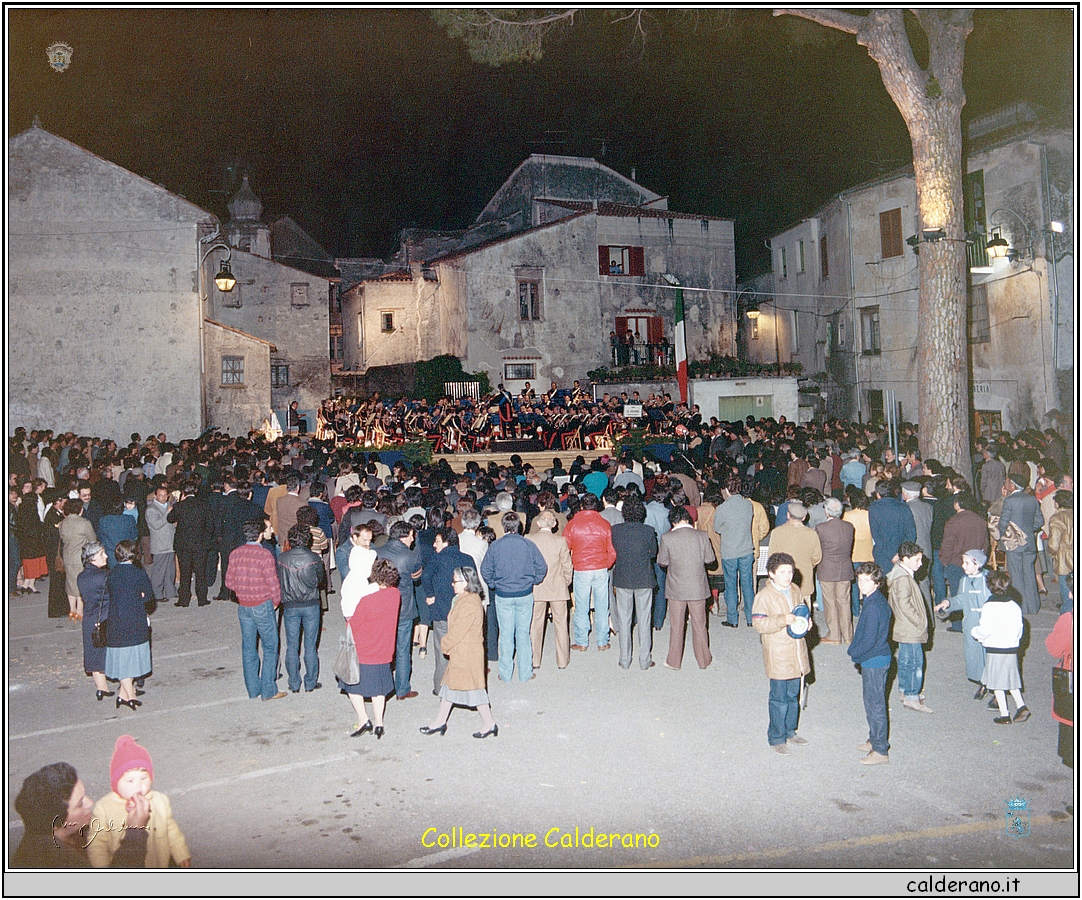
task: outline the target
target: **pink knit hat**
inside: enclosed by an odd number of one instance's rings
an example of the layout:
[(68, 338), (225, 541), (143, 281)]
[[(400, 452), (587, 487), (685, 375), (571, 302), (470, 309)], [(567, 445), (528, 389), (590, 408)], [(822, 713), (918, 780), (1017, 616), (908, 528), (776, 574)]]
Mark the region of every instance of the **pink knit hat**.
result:
[(146, 749), (135, 742), (134, 738), (129, 735), (122, 735), (117, 739), (110, 766), (111, 787), (116, 793), (118, 783), (121, 777), (130, 770), (140, 768), (145, 769), (153, 781), (153, 765), (150, 755)]

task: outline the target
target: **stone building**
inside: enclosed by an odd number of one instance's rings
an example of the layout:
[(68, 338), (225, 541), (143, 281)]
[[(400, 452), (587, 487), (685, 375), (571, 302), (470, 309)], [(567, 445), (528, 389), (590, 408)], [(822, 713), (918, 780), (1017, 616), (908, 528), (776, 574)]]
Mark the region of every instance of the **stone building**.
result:
[[(969, 331), (974, 435), (1000, 429), (1011, 431), (1053, 425), (1049, 413), (1073, 407), (1074, 284), (1073, 229), (1074, 214), (1073, 139), (1069, 129), (1039, 122), (1028, 108), (1016, 107), (970, 123), (965, 168), (965, 219), (969, 268)], [(860, 185), (836, 195), (808, 218), (771, 238), (773, 291), (758, 293), (761, 314), (756, 322), (741, 318), (748, 359), (769, 363), (775, 359), (774, 328), (782, 361), (800, 362), (806, 375), (820, 375), (827, 416), (881, 421), (885, 392), (893, 389), (903, 419), (917, 419), (917, 315), (919, 290), (916, 191), (911, 168)], [(1000, 237), (1003, 258), (989, 256), (988, 243)]]
[(674, 280), (683, 286), (689, 359), (734, 352), (736, 327), (732, 299), (735, 282), (733, 228), (730, 220), (669, 211), (666, 199), (592, 159), (534, 154), (522, 163), (494, 195), (470, 228), (452, 233), (407, 229), (394, 261), (398, 274), (370, 277), (344, 293), (342, 317), (347, 369), (426, 359), (445, 353), (461, 357), (465, 371), (486, 371), (492, 381), (518, 391), (527, 380), (545, 390), (551, 380), (564, 384), (587, 379), (587, 371), (614, 363), (610, 332), (635, 336), (634, 360), (645, 362), (668, 358), (673, 337)]
[[(269, 229), (260, 223), (256, 200), (245, 183), (234, 203), (226, 241), (218, 219), (183, 198), (36, 126), (9, 140), (8, 389), (10, 425), (89, 433), (126, 441), (129, 434), (165, 431), (172, 437), (192, 436), (211, 426), (242, 435), (292, 398), (312, 407), (329, 392), (328, 325), (329, 280), (272, 261)], [(216, 289), (213, 277), (227, 261), (237, 280), (235, 293)]]

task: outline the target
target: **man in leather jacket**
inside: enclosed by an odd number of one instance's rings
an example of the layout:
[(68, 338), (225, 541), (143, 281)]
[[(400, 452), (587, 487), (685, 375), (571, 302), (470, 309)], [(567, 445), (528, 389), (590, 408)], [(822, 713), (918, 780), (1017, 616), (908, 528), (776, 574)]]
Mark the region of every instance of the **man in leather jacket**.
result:
[(322, 558), (311, 550), (312, 536), (310, 527), (297, 524), (288, 531), (290, 550), (279, 554), (277, 561), (278, 575), (281, 588), (281, 602), (283, 625), (286, 639), (285, 660), (289, 690), (294, 693), (299, 692), (301, 686), (300, 665), (301, 634), (303, 629), (305, 681), (304, 691), (311, 691), (322, 687), (318, 680), (319, 663), (316, 645), (320, 630), (321, 607), (319, 586), (323, 570)]

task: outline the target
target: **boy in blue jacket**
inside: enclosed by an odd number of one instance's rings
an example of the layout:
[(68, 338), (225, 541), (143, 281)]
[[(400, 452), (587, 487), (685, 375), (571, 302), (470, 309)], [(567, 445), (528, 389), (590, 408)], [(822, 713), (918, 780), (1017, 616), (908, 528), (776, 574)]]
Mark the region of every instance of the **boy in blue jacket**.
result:
[(889, 729), (886, 693), (886, 683), (892, 656), (889, 640), (892, 612), (882, 590), (885, 580), (881, 568), (873, 562), (864, 562), (856, 570), (857, 585), (862, 597), (862, 609), (853, 638), (848, 648), (849, 655), (862, 672), (864, 705), (869, 728), (869, 739), (857, 748), (868, 752), (859, 762), (865, 765), (889, 764)]

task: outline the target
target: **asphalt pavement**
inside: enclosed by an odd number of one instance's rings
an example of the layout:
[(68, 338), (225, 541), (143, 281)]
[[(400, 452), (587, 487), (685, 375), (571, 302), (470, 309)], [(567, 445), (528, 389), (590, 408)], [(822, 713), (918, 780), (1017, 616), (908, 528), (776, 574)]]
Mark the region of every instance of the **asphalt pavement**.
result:
[[(454, 709), (446, 736), (424, 736), (417, 730), (436, 715), (432, 678), (434, 650), (414, 664), (415, 700), (388, 702), (384, 739), (349, 737), (357, 720), (330, 671), (344, 625), (333, 594), (320, 648), (322, 690), (268, 702), (248, 699), (243, 685), (237, 607), (227, 601), (181, 609), (163, 603), (152, 612), (154, 672), (137, 711), (95, 701), (93, 683), (83, 674), (80, 626), (46, 618), (46, 582), (41, 594), (9, 600), (7, 613), (9, 838), (13, 849), (22, 829), (11, 802), (24, 777), (49, 761), (74, 763), (94, 799), (109, 791), (109, 761), (117, 735), (131, 733), (154, 757), (154, 788), (167, 794), (193, 854), (193, 868), (346, 868), (363, 867), (534, 868), (654, 867), (760, 869), (1069, 869), (1075, 865), (1074, 777), (1056, 755), (1057, 725), (1051, 718), (1051, 661), (1042, 645), (1057, 616), (1049, 609), (1030, 619), (1030, 646), (1022, 664), (1030, 721), (999, 727), (964, 675), (963, 636), (936, 629), (926, 668), (926, 715), (903, 709), (891, 678), (890, 765), (862, 767), (857, 747), (867, 736), (859, 676), (841, 645), (812, 645), (814, 671), (798, 731), (810, 742), (783, 758), (766, 745), (767, 683), (758, 636), (751, 628), (725, 629), (709, 618), (713, 665), (699, 671), (688, 640), (682, 669), (664, 668), (669, 628), (654, 633), (654, 669), (619, 669), (616, 652), (573, 652), (569, 668), (558, 671), (550, 644), (535, 680), (505, 684), (491, 675), (488, 685), (499, 736), (476, 741), (481, 718), (469, 709)], [(1006, 800), (1024, 798), (1030, 834), (1015, 838), (1006, 832)]]

